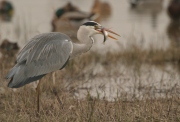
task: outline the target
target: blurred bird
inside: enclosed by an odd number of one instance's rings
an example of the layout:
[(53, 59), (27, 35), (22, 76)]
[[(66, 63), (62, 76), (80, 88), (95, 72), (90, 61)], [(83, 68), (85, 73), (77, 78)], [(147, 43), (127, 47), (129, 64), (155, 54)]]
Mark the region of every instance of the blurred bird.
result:
[(11, 42), (5, 39), (6, 40), (3, 40), (0, 46), (0, 48), (6, 51), (18, 50), (19, 48), (18, 44), (16, 43)]
[(1, 55), (6, 57), (7, 55), (9, 57), (10, 56), (14, 56), (17, 52), (19, 49), (19, 47), (17, 43), (10, 42), (10, 41), (6, 39), (4, 40), (3, 40), (0, 46), (0, 50), (3, 55)]
[(6, 21), (10, 21), (14, 13), (14, 9), (11, 3), (7, 1), (4, 1), (4, 0), (0, 2), (0, 16), (2, 19), (2, 20)]
[(171, 21), (168, 26), (167, 29), (167, 34), (170, 39), (171, 45), (173, 48), (175, 47), (179, 48), (180, 46), (180, 23), (178, 22)]
[[(98, 23), (93, 21), (89, 21), (80, 26), (78, 31), (77, 34), (77, 38), (79, 39), (79, 43), (73, 43), (71, 39), (66, 35), (62, 33), (57, 32), (45, 33), (38, 35), (32, 38), (29, 42), (20, 52), (17, 57), (17, 62), (16, 64), (10, 71), (7, 75), (6, 78), (11, 80), (10, 81), (7, 87), (14, 88), (18, 88), (23, 86), (32, 82), (40, 79), (47, 74), (64, 68), (69, 60), (76, 56), (86, 52), (90, 50), (95, 40), (94, 40), (93, 36), (97, 34), (100, 34), (104, 36), (104, 38), (103, 42), (105, 42), (107, 39), (109, 37), (113, 39), (118, 40), (117, 39), (107, 33), (109, 32), (118, 36), (120, 36), (119, 35), (112, 31), (106, 28), (105, 28)], [(37, 109), (39, 113), (39, 98), (40, 80), (37, 86)], [(55, 87), (55, 79), (53, 74), (53, 83)], [(57, 93), (54, 86), (54, 94), (57, 96)], [(57, 98), (58, 100), (61, 105), (61, 102), (58, 97)]]
[(57, 9), (56, 13), (55, 11), (55, 15), (58, 19), (59, 18), (64, 14), (67, 12), (78, 11), (79, 11), (77, 7), (73, 6), (70, 2), (68, 3), (62, 8)]
[(52, 31), (56, 31), (54, 32), (61, 31), (58, 29), (62, 27), (59, 26), (59, 22), (60, 23), (63, 21), (65, 21), (66, 24), (71, 24), (71, 26), (77, 28), (83, 23), (86, 21), (94, 20), (94, 16), (95, 18), (94, 14), (84, 12), (80, 11), (77, 7), (73, 6), (70, 2), (68, 3), (64, 6), (65, 7), (59, 8), (60, 9), (56, 10), (55, 15), (52, 21)]
[(130, 0), (130, 3), (132, 7), (135, 7), (143, 1), (141, 0)]
[(131, 7), (137, 7), (141, 5), (148, 5), (146, 6), (151, 5), (155, 5), (161, 3), (162, 3), (163, 0), (129, 0), (129, 2), (131, 5)]
[(110, 16), (112, 12), (110, 4), (107, 2), (103, 2), (99, 0), (94, 0), (94, 3), (92, 7), (91, 12), (93, 15), (96, 15), (96, 18), (93, 20), (100, 22), (102, 20), (104, 20)]
[(171, 0), (168, 7), (168, 14), (171, 19), (175, 21), (176, 21), (180, 20), (180, 0)]
[[(149, 17), (150, 15), (151, 19), (152, 27), (154, 27), (154, 28), (158, 25), (157, 23), (159, 13), (161, 13), (163, 9), (163, 4), (162, 0), (130, 0), (131, 5), (130, 12), (138, 17), (138, 19), (142, 17), (147, 16)], [(132, 17), (134, 17), (133, 15)]]

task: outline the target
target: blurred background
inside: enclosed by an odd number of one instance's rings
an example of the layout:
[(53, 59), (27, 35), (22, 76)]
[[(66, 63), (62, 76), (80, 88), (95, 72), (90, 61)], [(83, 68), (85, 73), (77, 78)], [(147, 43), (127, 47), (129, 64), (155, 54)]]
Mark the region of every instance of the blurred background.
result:
[[(118, 41), (107, 40), (105, 44), (102, 44), (103, 40), (103, 36), (96, 36), (96, 43), (89, 54), (98, 54), (98, 57), (103, 57), (92, 64), (92, 60), (89, 60), (87, 68), (82, 69), (84, 74), (89, 73), (96, 77), (88, 76), (89, 82), (83, 83), (87, 78), (81, 79), (82, 82), (77, 86), (72, 87), (78, 91), (74, 94), (79, 97), (84, 97), (87, 88), (96, 97), (97, 91), (102, 94), (101, 98), (105, 96), (111, 100), (116, 96), (118, 91), (122, 94), (126, 92), (132, 96), (137, 92), (138, 97), (143, 94), (146, 88), (154, 93), (160, 94), (165, 92), (163, 90), (168, 90), (173, 88), (179, 84), (179, 61), (180, 53), (179, 55), (180, 37), (180, 24), (179, 20), (180, 16), (180, 0), (90, 0), (86, 1), (82, 0), (9, 0), (7, 1), (0, 1), (0, 41), (1, 49), (0, 47), (1, 55), (0, 53), (1, 60), (9, 60), (8, 57), (15, 56), (19, 49), (21, 49), (28, 41), (31, 38), (35, 35), (46, 32), (57, 31), (65, 33), (71, 37), (73, 41), (77, 41), (76, 36), (76, 32), (79, 26), (85, 22), (91, 20), (99, 22), (102, 25), (111, 29), (121, 35)], [(10, 69), (3, 66), (6, 70), (2, 75), (2, 76)], [(67, 82), (75, 81), (72, 79)], [(114, 63), (111, 67), (110, 63)], [(160, 63), (164, 66), (159, 66)], [(129, 66), (129, 62), (132, 64)]]
[[(169, 0), (119, 0), (119, 1), (114, 0), (110, 1), (106, 0), (92, 0), (88, 1), (78, 0), (52, 0), (54, 1), (46, 0), (34, 0), (30, 1), (24, 0), (8, 0), (13, 7), (11, 16), (9, 20), (5, 20), (1, 19), (0, 26), (0, 43), (6, 39), (11, 42), (16, 42), (21, 47), (25, 45), (31, 37), (40, 33), (54, 31), (58, 31), (66, 33), (70, 36), (76, 37), (76, 31), (80, 25), (84, 22), (89, 20), (93, 20), (98, 22), (106, 27), (111, 28), (115, 31), (119, 33), (121, 37), (118, 42), (122, 47), (116, 44), (116, 42), (108, 41), (106, 46), (113, 46), (113, 50), (121, 50), (122, 48), (128, 48), (128, 44), (135, 44), (139, 46), (144, 49), (148, 49), (151, 45), (153, 48), (166, 49), (170, 44), (170, 40), (169, 36), (172, 32), (168, 32), (173, 30), (170, 24), (170, 19), (167, 13), (167, 8), (169, 4)], [(136, 6), (130, 5), (135, 1)], [(59, 14), (57, 18), (55, 18), (55, 14)], [(103, 44), (103, 48), (105, 49)]]

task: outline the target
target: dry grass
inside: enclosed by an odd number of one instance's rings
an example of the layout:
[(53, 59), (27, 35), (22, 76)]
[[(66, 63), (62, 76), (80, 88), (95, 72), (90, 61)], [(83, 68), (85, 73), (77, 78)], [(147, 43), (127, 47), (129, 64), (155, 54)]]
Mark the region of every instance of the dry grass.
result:
[(180, 121), (180, 109), (179, 107), (180, 101), (178, 98), (174, 97), (167, 99), (144, 100), (140, 101), (136, 100), (132, 102), (127, 101), (117, 100), (113, 102), (109, 102), (105, 100), (92, 99), (80, 100), (74, 99), (70, 96), (66, 94), (63, 99), (64, 105), (64, 109), (60, 108), (56, 100), (53, 96), (49, 95), (49, 98), (41, 96), (41, 105), (42, 107), (40, 112), (40, 116), (38, 118), (35, 111), (36, 109), (34, 105), (35, 101), (34, 95), (31, 91), (27, 91), (23, 90), (24, 93), (4, 95), (0, 97), (3, 99), (1, 106), (1, 114), (0, 116), (2, 121), (52, 121), (56, 122), (63, 121), (70, 121), (68, 122), (77, 121), (85, 122), (88, 121), (90, 122), (95, 121), (96, 122), (114, 121), (114, 122), (119, 121), (176, 121)]
[[(36, 94), (34, 89), (30, 88), (31, 85), (27, 85), (19, 89), (15, 92), (7, 87), (6, 88), (7, 82), (4, 77), (8, 71), (14, 64), (15, 60), (15, 56), (6, 56), (1, 59), (0, 70), (1, 89), (0, 98), (0, 121), (17, 121), (21, 122), (28, 121), (41, 121), (48, 122), (46, 121), (60, 122), (65, 121), (70, 122), (74, 121), (81, 122), (101, 122), (110, 121), (114, 122), (121, 121), (129, 122), (134, 121), (157, 121), (157, 122), (161, 121), (165, 122), (166, 121), (180, 121), (180, 102), (178, 88), (175, 93), (171, 91), (167, 91), (167, 94), (172, 93), (162, 98), (148, 98), (148, 94), (140, 100), (136, 99), (128, 100), (125, 93), (124, 96), (115, 98), (113, 102), (107, 101), (106, 98), (100, 100), (97, 93), (97, 97), (93, 97), (88, 91), (85, 99), (79, 99), (74, 96), (74, 92), (77, 92), (76, 86), (81, 82), (86, 82), (85, 79), (90, 79), (98, 75), (93, 75), (90, 71), (88, 74), (84, 74), (83, 70), (92, 64), (101, 63), (103, 67), (107, 70), (111, 69), (117, 64), (121, 62), (123, 66), (124, 65), (128, 67), (133, 66), (137, 66), (136, 70), (138, 71), (140, 66), (145, 63), (152, 65), (158, 65), (162, 66), (170, 62), (175, 68), (175, 70), (179, 71), (179, 62), (180, 56), (179, 54), (180, 50), (176, 48), (170, 48), (166, 51), (160, 50), (152, 51), (142, 51), (134, 47), (133, 49), (122, 53), (114, 54), (108, 54), (103, 56), (94, 52), (87, 53), (74, 60), (70, 61), (66, 68), (60, 72), (56, 73), (56, 80), (58, 93), (61, 99), (64, 104), (64, 108), (62, 109), (51, 90), (52, 86), (51, 80), (52, 82), (51, 73), (43, 78), (43, 82), (41, 88), (41, 107), (40, 114), (41, 115), (37, 116), (36, 111)], [(121, 75), (117, 73), (116, 75)]]

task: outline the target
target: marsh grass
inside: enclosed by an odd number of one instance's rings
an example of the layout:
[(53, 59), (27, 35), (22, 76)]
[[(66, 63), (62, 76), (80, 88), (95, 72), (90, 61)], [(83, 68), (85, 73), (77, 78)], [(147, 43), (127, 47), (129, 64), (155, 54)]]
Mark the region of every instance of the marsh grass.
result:
[[(15, 56), (4, 55), (1, 60), (0, 68), (0, 72), (1, 88), (5, 90), (0, 93), (0, 121), (17, 121), (21, 122), (28, 121), (41, 121), (45, 122), (49, 121), (58, 122), (64, 122), (62, 121), (70, 122), (74, 121), (81, 122), (104, 122), (109, 121), (113, 122), (124, 121), (128, 122), (135, 121), (164, 121), (180, 121), (180, 106), (179, 91), (178, 86), (176, 90), (172, 89), (165, 91), (168, 96), (160, 97), (149, 97), (148, 91), (141, 99), (127, 99), (127, 93), (122, 93), (121, 97), (114, 98), (114, 101), (108, 101), (106, 98), (102, 99), (99, 98), (97, 92), (97, 97), (92, 96), (90, 92), (87, 91), (86, 98), (80, 99), (74, 95), (77, 90), (77, 86), (85, 82), (90, 79), (97, 77), (100, 75), (108, 77), (114, 77), (107, 74), (93, 74), (92, 70), (96, 63), (100, 63), (107, 71), (114, 68), (115, 65), (120, 63), (128, 68), (133, 66), (137, 67), (133, 71), (138, 73), (140, 68), (142, 64), (147, 64), (159, 67), (163, 67), (165, 65), (170, 63), (178, 73), (179, 71), (180, 49), (176, 48), (170, 48), (167, 50), (157, 50), (143, 51), (135, 47), (130, 50), (118, 53), (107, 53), (107, 55), (102, 55), (95, 52), (90, 52), (85, 55), (82, 55), (74, 60), (69, 61), (69, 62), (65, 69), (56, 72), (56, 88), (61, 99), (64, 105), (63, 109), (62, 109), (52, 91), (52, 79), (51, 74), (47, 75), (42, 80), (41, 91), (40, 104), (41, 102), (39, 116), (37, 116), (36, 109), (36, 94), (35, 89), (32, 88), (32, 84), (27, 85), (15, 91), (6, 87), (7, 86), (7, 82), (4, 78), (10, 68), (14, 65), (15, 61)], [(90, 70), (85, 71), (86, 67), (90, 67)], [(119, 72), (113, 74), (121, 76)], [(149, 87), (143, 88), (148, 89)], [(135, 82), (136, 77), (134, 77)]]
[[(114, 102), (110, 102), (105, 100), (100, 100), (95, 98), (91, 99), (80, 100), (72, 98), (72, 95), (66, 94), (64, 99), (62, 99), (65, 104), (63, 109), (61, 109), (56, 100), (52, 95), (49, 95), (53, 98), (48, 98), (41, 95), (41, 109), (39, 118), (36, 114), (35, 102), (34, 92), (28, 90), (25, 93), (23, 89), (23, 93), (16, 94), (11, 92), (11, 95), (0, 96), (3, 101), (1, 101), (1, 121), (58, 121), (56, 122), (63, 121), (70, 121), (68, 122), (75, 121), (90, 122), (95, 121), (99, 122), (110, 121), (180, 121), (180, 110), (179, 106), (180, 102), (179, 98), (174, 96), (170, 98), (158, 99), (146, 100), (124, 101), (120, 99), (115, 100)], [(63, 97), (62, 93), (60, 96)]]

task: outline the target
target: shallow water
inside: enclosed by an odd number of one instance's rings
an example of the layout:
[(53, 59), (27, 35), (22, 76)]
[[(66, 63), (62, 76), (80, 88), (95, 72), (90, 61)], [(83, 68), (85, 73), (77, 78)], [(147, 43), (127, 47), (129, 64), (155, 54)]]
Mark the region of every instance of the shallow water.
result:
[[(107, 44), (102, 46), (101, 41), (96, 46), (100, 49), (107, 49), (107, 51), (112, 50), (123, 48), (127, 48), (131, 44), (139, 46), (144, 49), (148, 49), (149, 47), (166, 49), (169, 45), (169, 40), (167, 36), (166, 30), (170, 22), (166, 12), (167, 4), (167, 0), (161, 3), (161, 1), (159, 4), (155, 3), (152, 5), (144, 6), (146, 5), (139, 6), (135, 9), (131, 8), (129, 2), (126, 0), (114, 0), (110, 1), (106, 0), (101, 0), (108, 2), (111, 8), (111, 15), (101, 19), (100, 23), (106, 27), (111, 28), (115, 31), (121, 35), (118, 42), (113, 41), (108, 39)], [(51, 22), (53, 15), (55, 9), (64, 6), (67, 2), (64, 0), (60, 0), (62, 1), (56, 0), (51, 1), (49, 0), (30, 0), (32, 1), (24, 0), (11, 0), (14, 6), (15, 10), (15, 14), (11, 23), (7, 23), (3, 22), (0, 23), (1, 28), (0, 30), (1, 36), (1, 40), (7, 37), (10, 41), (17, 42), (21, 46), (28, 42), (31, 37), (39, 33), (51, 31)], [(94, 1), (70, 0), (71, 2), (81, 10), (88, 13), (91, 9)], [(117, 46), (117, 43), (119, 43), (122, 47)], [(102, 36), (97, 38), (102, 39)]]
[(149, 65), (142, 65), (139, 67), (133, 66), (128, 68), (120, 63), (112, 68), (108, 70), (103, 67), (102, 65), (97, 63), (92, 70), (92, 75), (93, 73), (96, 77), (88, 79), (83, 80), (88, 82), (83, 82), (76, 88), (77, 92), (74, 94), (79, 98), (86, 98), (87, 94), (90, 93), (92, 97), (97, 97), (97, 96), (101, 99), (106, 99), (112, 101), (116, 99), (132, 100), (137, 99), (142, 99), (146, 98), (150, 99), (162, 97), (161, 98), (169, 97), (173, 95), (179, 95), (179, 80), (180, 82), (179, 72), (173, 69), (171, 65), (167, 65), (162, 68), (159, 68), (155, 66)]

